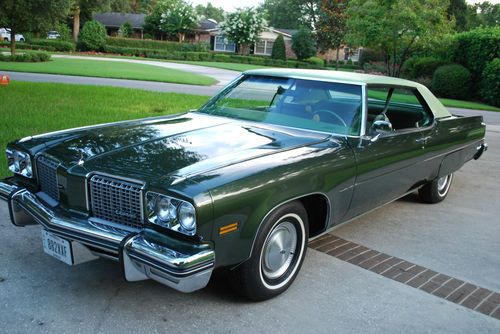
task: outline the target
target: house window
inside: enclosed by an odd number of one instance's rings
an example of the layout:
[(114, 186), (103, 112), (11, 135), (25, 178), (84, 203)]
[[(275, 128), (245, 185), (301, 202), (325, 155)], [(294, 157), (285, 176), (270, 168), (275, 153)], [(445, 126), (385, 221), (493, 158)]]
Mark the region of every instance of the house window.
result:
[(236, 47), (235, 43), (228, 41), (227, 37), (221, 36), (215, 36), (214, 51), (230, 52), (234, 52), (236, 51)]
[(265, 40), (261, 40), (255, 44), (254, 50), (254, 54), (266, 55), (270, 55), (272, 54), (272, 50), (274, 43), (274, 41)]

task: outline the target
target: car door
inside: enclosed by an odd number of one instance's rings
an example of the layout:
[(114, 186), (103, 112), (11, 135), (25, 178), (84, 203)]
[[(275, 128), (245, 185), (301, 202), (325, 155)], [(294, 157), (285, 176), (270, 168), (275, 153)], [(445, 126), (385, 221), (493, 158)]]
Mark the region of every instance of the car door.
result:
[[(431, 111), (427, 107), (416, 89), (401, 87), (368, 87), (367, 126), (367, 135), (359, 138), (349, 138), (350, 143), (356, 157), (357, 173), (353, 195), (347, 219), (351, 218), (387, 203), (399, 197), (418, 186), (425, 177), (424, 164), (425, 143), (428, 139), (433, 126), (433, 119)], [(372, 127), (376, 120), (384, 120), (389, 122), (392, 127), (391, 131), (378, 131)]]

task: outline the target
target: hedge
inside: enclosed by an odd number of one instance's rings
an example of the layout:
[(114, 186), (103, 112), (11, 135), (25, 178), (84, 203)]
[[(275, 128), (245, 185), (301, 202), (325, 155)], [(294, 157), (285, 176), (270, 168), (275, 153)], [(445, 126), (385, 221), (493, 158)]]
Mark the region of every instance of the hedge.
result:
[(209, 43), (183, 43), (167, 41), (161, 41), (138, 39), (124, 38), (110, 37), (106, 37), (106, 45), (108, 46), (128, 48), (156, 50), (169, 51), (192, 52), (201, 52), (209, 50)]
[(2, 53), (0, 53), (0, 61), (11, 62), (42, 62), (49, 61), (51, 57), (49, 53), (43, 52), (26, 52), (24, 53), (18, 53), (14, 55), (5, 55)]
[[(16, 49), (23, 50), (34, 50), (53, 51), (57, 51), (52, 47), (41, 45), (37, 45), (25, 43), (16, 43)], [(10, 48), (10, 42), (0, 42), (0, 48)]]
[(480, 92), (481, 98), (486, 102), (498, 107), (500, 107), (500, 58), (497, 58), (487, 64), (482, 74), (482, 78)]
[(29, 42), (30, 45), (34, 45), (38, 46), (47, 47), (55, 51), (68, 52), (74, 52), (76, 49), (76, 44), (72, 42), (64, 41), (60, 40), (38, 39), (30, 39)]
[(481, 79), (481, 76), (487, 64), (495, 59), (500, 57), (500, 26), (494, 26), (496, 27), (482, 28), (478, 28), (470, 31), (457, 34), (454, 38), (456, 45), (453, 52), (453, 58), (454, 62), (461, 64), (470, 70), (472, 74), (474, 84), (478, 84)]
[(439, 67), (435, 72), (432, 79), (432, 91), (439, 96), (458, 99), (467, 99), (470, 95), (471, 73), (468, 69), (461, 65), (457, 64), (452, 64)]
[(148, 49), (112, 46), (108, 45), (104, 47), (104, 52), (118, 54), (128, 56), (144, 56), (148, 58), (171, 60), (192, 61), (209, 61), (235, 63), (250, 64), (255, 65), (279, 67), (301, 68), (320, 69), (324, 68), (324, 61), (320, 59), (309, 59), (300, 62), (291, 60), (285, 61), (263, 56), (243, 56), (234, 54), (207, 52), (195, 52), (167, 51), (155, 49)]

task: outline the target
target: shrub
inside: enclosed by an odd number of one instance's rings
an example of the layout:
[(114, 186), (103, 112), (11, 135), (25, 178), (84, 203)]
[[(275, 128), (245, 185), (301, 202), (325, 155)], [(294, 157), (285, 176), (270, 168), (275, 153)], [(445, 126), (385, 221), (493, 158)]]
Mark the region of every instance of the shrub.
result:
[[(47, 46), (30, 44), (26, 43), (18, 43), (20, 44), (16, 44), (16, 49), (23, 50), (39, 50), (50, 51), (54, 51), (56, 50), (52, 47)], [(4, 42), (0, 42), (0, 47), (2, 47), (6, 48), (10, 47), (10, 43)]]
[(421, 77), (427, 77), (431, 78), (438, 67), (442, 66), (447, 64), (449, 62), (430, 56), (428, 57), (420, 57), (422, 58), (413, 57), (407, 60), (403, 65), (401, 71), (404, 77), (408, 78), (413, 79)]
[(313, 64), (320, 68), (325, 66), (325, 64), (324, 60), (318, 57), (311, 57), (305, 60), (308, 63)]
[(31, 39), (30, 44), (40, 46), (49, 47), (56, 51), (69, 52), (73, 52), (77, 49), (75, 43), (67, 41), (58, 40), (38, 39)]
[(373, 62), (379, 62), (384, 61), (384, 58), (382, 53), (371, 49), (367, 49), (365, 48), (360, 51), (361, 53), (359, 59), (359, 63), (358, 61), (359, 68), (363, 69), (365, 64)]
[(286, 60), (286, 49), (284, 40), (283, 35), (279, 34), (277, 38), (275, 40), (273, 45), (271, 57), (274, 59), (277, 59)]
[(471, 79), (471, 74), (469, 70), (463, 66), (458, 64), (451, 64), (439, 67), (434, 73), (431, 86), (435, 94), (444, 97), (460, 99), (466, 99), (469, 95)]
[(67, 24), (61, 23), (60, 23), (56, 25), (56, 30), (60, 35), (60, 36), (59, 40), (62, 41), (72, 42), (71, 30), (70, 29)]
[(81, 31), (79, 37), (79, 43), (80, 47), (84, 50), (99, 51), (103, 49), (106, 43), (106, 30), (104, 26), (100, 23), (96, 21), (87, 21)]
[(223, 54), (215, 54), (213, 58), (215, 62), (230, 62), (231, 58), (229, 55)]
[(458, 34), (455, 37), (456, 47), (453, 56), (453, 61), (462, 65), (469, 69), (472, 73), (475, 83), (479, 82), (486, 65), (494, 59), (500, 57), (500, 26), (498, 25), (494, 27), (484, 28), (479, 28), (466, 32)]
[(265, 65), (265, 63), (266, 59), (262, 57), (249, 57), (249, 64), (258, 65)]
[(500, 58), (496, 58), (487, 64), (482, 74), (482, 79), (480, 87), (480, 95), (482, 99), (486, 102), (495, 106), (500, 107)]
[(306, 59), (316, 55), (317, 50), (315, 44), (315, 39), (312, 34), (311, 30), (302, 27), (299, 31), (292, 36), (292, 48), (295, 54), (299, 60)]
[(43, 52), (26, 52), (24, 53), (18, 53), (14, 55), (5, 55), (2, 53), (0, 53), (0, 61), (11, 62), (42, 62), (49, 61), (51, 57), (49, 53)]
[(131, 36), (133, 32), (133, 28), (129, 21), (127, 21), (123, 24), (122, 24), (118, 32), (121, 37), (123, 37), (127, 38)]

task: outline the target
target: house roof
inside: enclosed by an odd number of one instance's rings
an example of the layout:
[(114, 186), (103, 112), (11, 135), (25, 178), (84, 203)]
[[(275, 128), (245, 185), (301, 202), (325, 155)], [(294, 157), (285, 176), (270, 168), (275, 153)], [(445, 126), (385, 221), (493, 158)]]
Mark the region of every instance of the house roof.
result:
[(208, 31), (217, 30), (218, 22), (212, 19), (202, 18), (198, 23), (196, 30), (203, 31)]
[(274, 28), (270, 28), (276, 32), (281, 33), (290, 37), (295, 34), (298, 30), (296, 29), (290, 29)]
[(97, 13), (93, 14), (93, 19), (101, 23), (106, 27), (121, 27), (124, 23), (129, 22), (134, 29), (142, 29), (145, 19), (145, 14), (117, 13), (119, 12), (107, 12), (105, 13)]
[(272, 76), (311, 80), (319, 80), (337, 82), (335, 81), (356, 84), (379, 85), (386, 85), (416, 88), (425, 99), (434, 114), (435, 117), (447, 117), (451, 115), (450, 113), (436, 97), (431, 93), (429, 89), (419, 83), (403, 79), (385, 76), (374, 75), (358, 73), (324, 70), (312, 70), (283, 68), (279, 69), (273, 68), (271, 69), (261, 69), (245, 71), (244, 74), (249, 75), (253, 75)]

